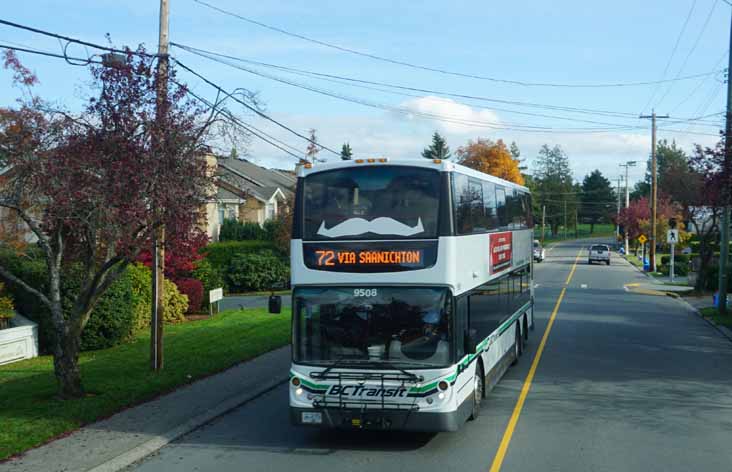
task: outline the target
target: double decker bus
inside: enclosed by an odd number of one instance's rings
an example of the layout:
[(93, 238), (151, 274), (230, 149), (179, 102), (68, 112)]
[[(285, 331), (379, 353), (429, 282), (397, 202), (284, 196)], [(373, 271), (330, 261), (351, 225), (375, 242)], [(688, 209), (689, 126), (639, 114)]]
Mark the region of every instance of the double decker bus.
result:
[(520, 355), (533, 323), (532, 224), (530, 195), (527, 188), (447, 161), (422, 159), (396, 161), (382, 158), (303, 166), (299, 169), (291, 246), (292, 320), (292, 361), (289, 385), (290, 413), (292, 424), (336, 428), (361, 428), (418, 431), (454, 431), (467, 420), (477, 417), (486, 394)]

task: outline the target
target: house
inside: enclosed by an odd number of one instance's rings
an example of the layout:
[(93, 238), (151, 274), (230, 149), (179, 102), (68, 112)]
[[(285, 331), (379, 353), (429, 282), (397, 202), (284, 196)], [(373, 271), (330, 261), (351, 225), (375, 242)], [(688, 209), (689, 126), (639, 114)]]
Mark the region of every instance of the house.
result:
[(208, 236), (214, 241), (218, 240), (220, 227), (225, 219), (235, 219), (241, 222), (253, 222), (261, 225), (267, 220), (276, 218), (279, 214), (293, 198), (296, 179), (294, 172), (264, 168), (244, 159), (215, 156), (208, 156), (209, 166), (215, 169), (216, 187), (212, 201), (207, 205), (206, 218), (206, 228)]

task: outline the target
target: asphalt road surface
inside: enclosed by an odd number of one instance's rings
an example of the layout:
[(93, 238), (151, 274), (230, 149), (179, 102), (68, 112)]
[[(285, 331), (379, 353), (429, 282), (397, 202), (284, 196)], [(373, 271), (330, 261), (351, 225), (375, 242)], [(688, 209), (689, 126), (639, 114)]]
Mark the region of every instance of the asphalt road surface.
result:
[[(322, 431), (289, 426), (286, 385), (267, 393), (164, 448), (130, 469), (142, 471), (379, 471), (666, 471), (732, 471), (732, 344), (674, 298), (626, 293), (624, 284), (646, 280), (644, 276), (616, 256), (611, 266), (586, 265), (587, 241), (563, 244), (552, 249), (536, 270), (536, 328), (518, 365), (510, 369), (485, 402), (480, 418), (455, 433), (427, 434)], [(534, 362), (540, 343), (559, 298), (565, 288), (541, 356)], [(536, 365), (533, 380), (519, 412), (515, 410), (533, 361)]]

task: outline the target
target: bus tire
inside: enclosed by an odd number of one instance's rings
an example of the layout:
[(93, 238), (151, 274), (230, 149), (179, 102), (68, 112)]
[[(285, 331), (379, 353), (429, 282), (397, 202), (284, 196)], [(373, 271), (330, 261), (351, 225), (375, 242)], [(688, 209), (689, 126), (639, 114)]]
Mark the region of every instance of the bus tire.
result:
[(480, 414), (481, 404), (485, 394), (485, 380), (482, 363), (478, 362), (475, 369), (474, 380), (473, 403), (471, 414), (469, 418), (470, 421), (476, 420)]
[(524, 342), (528, 341), (529, 335), (528, 322), (527, 317), (527, 313), (523, 315), (522, 327)]
[(514, 348), (513, 346), (514, 352), (514, 359), (511, 365), (516, 365), (518, 362), (521, 355), (523, 351), (523, 339), (520, 332), (520, 326), (518, 322), (516, 324), (515, 335)]

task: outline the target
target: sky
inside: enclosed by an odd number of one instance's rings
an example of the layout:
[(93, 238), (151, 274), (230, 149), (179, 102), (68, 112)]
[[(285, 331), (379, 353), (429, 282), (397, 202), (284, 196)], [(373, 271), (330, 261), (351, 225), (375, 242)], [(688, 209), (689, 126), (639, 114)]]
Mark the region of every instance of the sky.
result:
[[(282, 30), (370, 55), (420, 66), (412, 67), (355, 54), (301, 39), (222, 13), (193, 0), (170, 0), (170, 39), (175, 43), (253, 61), (342, 77), (421, 89), (414, 91), (323, 79), (228, 59), (226, 65), (173, 46), (171, 55), (225, 89), (243, 88), (257, 93), (264, 113), (302, 134), (316, 128), (319, 142), (336, 151), (347, 141), (357, 157), (417, 158), (436, 130), (445, 136), (452, 151), (477, 138), (516, 142), (529, 168), (542, 144), (561, 146), (568, 155), (576, 180), (596, 168), (615, 183), (623, 162), (647, 159), (650, 151), (650, 120), (637, 118), (653, 109), (672, 118), (659, 121), (658, 139), (674, 140), (689, 152), (694, 144), (712, 145), (722, 124), (726, 93), (724, 82), (732, 8), (723, 0), (662, 0), (595, 2), (573, 0), (489, 1), (302, 1), (201, 0), (213, 6)], [(107, 33), (116, 46), (143, 44), (155, 51), (158, 35), (158, 2), (147, 0), (86, 0), (68, 1), (32, 0), (4, 4), (0, 18), (99, 44), (107, 44)], [(70, 65), (62, 60), (19, 53), (19, 57), (41, 80), (35, 93), (73, 111), (80, 109), (89, 79), (88, 68)], [(260, 165), (291, 168), (296, 160), (254, 136), (247, 148), (237, 150)], [(62, 46), (54, 39), (0, 25), (0, 43), (58, 52)], [(229, 108), (244, 120), (303, 153), (308, 143), (232, 102)], [(11, 104), (22, 92), (11, 86), (10, 73), (0, 69), (0, 104)], [(213, 100), (216, 90), (183, 70), (179, 75), (195, 92)], [(86, 57), (99, 52), (71, 44), (68, 55)], [(627, 85), (715, 72), (701, 77), (659, 84)], [(631, 169), (630, 184), (644, 176), (644, 164)], [(338, 98), (282, 82), (277, 79), (314, 88)], [(318, 158), (338, 159), (325, 150)], [(266, 77), (242, 70), (241, 66), (270, 76)], [(478, 98), (459, 98), (447, 93)]]

